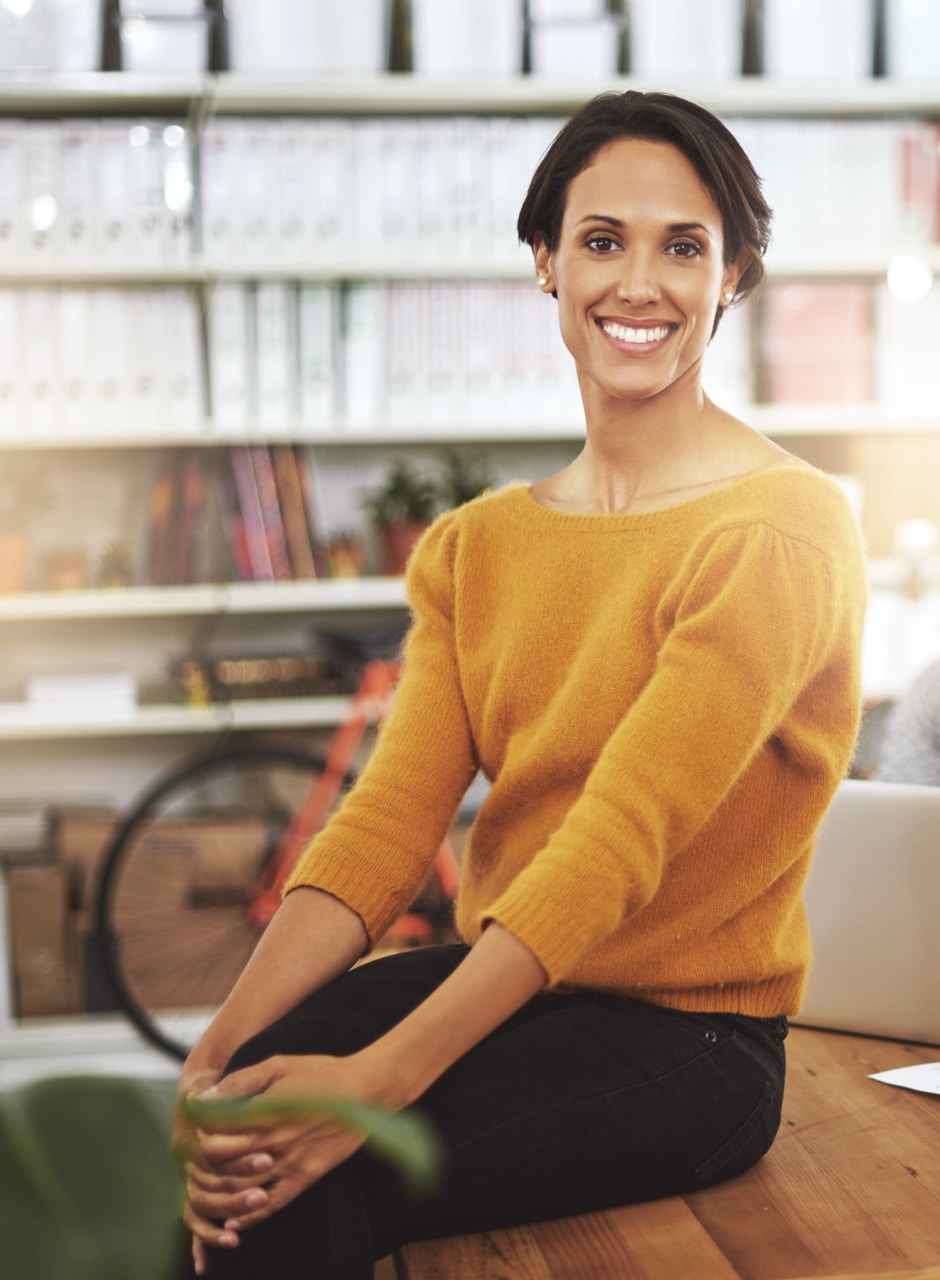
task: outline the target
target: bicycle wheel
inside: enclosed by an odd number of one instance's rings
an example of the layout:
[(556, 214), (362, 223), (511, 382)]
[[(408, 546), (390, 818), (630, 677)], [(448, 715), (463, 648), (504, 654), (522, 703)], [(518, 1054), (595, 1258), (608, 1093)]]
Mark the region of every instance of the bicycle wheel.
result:
[(251, 895), (290, 817), (326, 767), (321, 759), (290, 748), (259, 747), (230, 749), (188, 762), (163, 778), (142, 797), (119, 826), (104, 857), (95, 897), (95, 924), (99, 959), (121, 1008), (150, 1043), (176, 1057), (184, 1058), (232, 987), (256, 945), (264, 926), (252, 920)]

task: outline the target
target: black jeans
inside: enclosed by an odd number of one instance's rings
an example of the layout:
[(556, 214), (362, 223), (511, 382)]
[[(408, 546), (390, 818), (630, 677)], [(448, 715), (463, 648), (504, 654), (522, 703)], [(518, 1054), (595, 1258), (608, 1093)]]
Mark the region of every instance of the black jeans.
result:
[[(236, 1250), (208, 1250), (208, 1276), (222, 1280), (253, 1280), (276, 1275), (281, 1280), (371, 1280), (373, 1262), (408, 1241), (515, 1225), (677, 1194), (709, 1185), (745, 1171), (768, 1150), (779, 1126), (784, 1080), (786, 1019), (678, 1012), (615, 996), (584, 992), (568, 995), (541, 993), (446, 1072), (418, 1102), (443, 1137), (447, 1161), (439, 1188), (430, 1198), (413, 1199), (389, 1168), (361, 1150), (272, 1218), (246, 1231)], [(347, 1055), (371, 1042), (415, 1007), (465, 957), (466, 946), (419, 949), (370, 962), (340, 977), (239, 1049), (228, 1066), (232, 1071), (278, 1053)]]

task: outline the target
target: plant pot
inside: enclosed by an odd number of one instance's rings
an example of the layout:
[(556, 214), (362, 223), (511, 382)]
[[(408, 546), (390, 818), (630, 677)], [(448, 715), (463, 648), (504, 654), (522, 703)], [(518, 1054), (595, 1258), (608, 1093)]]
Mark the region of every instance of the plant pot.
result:
[(361, 576), (365, 557), (365, 544), (362, 538), (335, 538), (328, 543), (328, 561), (333, 578), (355, 578)]
[(381, 571), (385, 576), (400, 576), (404, 574), (407, 563), (417, 541), (428, 527), (426, 522), (384, 526), (379, 531), (381, 550)]
[(30, 546), (28, 535), (21, 533), (0, 533), (0, 593), (19, 593), (26, 589), (28, 574)]

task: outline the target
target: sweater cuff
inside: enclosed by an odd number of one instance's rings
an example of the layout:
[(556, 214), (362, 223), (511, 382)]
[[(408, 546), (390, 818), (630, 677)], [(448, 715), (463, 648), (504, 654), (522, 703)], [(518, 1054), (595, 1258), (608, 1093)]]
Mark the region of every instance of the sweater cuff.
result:
[(492, 922), (498, 922), (527, 946), (545, 970), (551, 987), (560, 983), (570, 974), (584, 954), (599, 938), (615, 929), (620, 920), (620, 912), (612, 913), (612, 919), (591, 918), (589, 912), (563, 909), (558, 901), (547, 895), (528, 891), (517, 881), (477, 918), (480, 931)]
[(373, 867), (371, 874), (363, 874), (363, 868), (354, 858), (344, 857), (335, 858), (319, 857), (312, 852), (301, 860), (284, 887), (284, 896), (297, 887), (312, 887), (331, 894), (360, 917), (368, 935), (370, 949), (374, 947), (388, 928), (408, 906), (411, 900), (411, 889), (390, 882), (383, 876), (381, 867)]

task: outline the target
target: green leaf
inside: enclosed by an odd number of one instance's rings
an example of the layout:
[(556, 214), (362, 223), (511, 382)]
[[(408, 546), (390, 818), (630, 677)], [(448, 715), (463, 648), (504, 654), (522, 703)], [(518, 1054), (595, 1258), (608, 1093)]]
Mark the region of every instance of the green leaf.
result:
[(83, 1229), (66, 1192), (35, 1138), (11, 1102), (0, 1098), (0, 1231), (4, 1280), (49, 1280), (83, 1275), (94, 1252), (94, 1243)]
[(28, 1273), (31, 1280), (168, 1280), (178, 1269), (182, 1236), (179, 1222), (183, 1193), (170, 1150), (168, 1129), (152, 1090), (145, 1083), (115, 1078), (88, 1076), (46, 1079), (21, 1090), (16, 1103), (20, 1133), (27, 1132), (34, 1165), (32, 1183), (39, 1197), (35, 1207), (45, 1212), (45, 1237), (61, 1234), (72, 1243), (69, 1265), (42, 1271), (37, 1265)]
[(435, 1187), (440, 1165), (441, 1147), (435, 1131), (425, 1117), (413, 1109), (395, 1112), (374, 1104), (335, 1097), (313, 1097), (279, 1100), (257, 1097), (229, 1100), (201, 1100), (190, 1096), (181, 1105), (184, 1114), (198, 1124), (215, 1122), (232, 1123), (308, 1115), (328, 1117), (364, 1135), (366, 1148), (397, 1169), (414, 1194), (425, 1194)]

